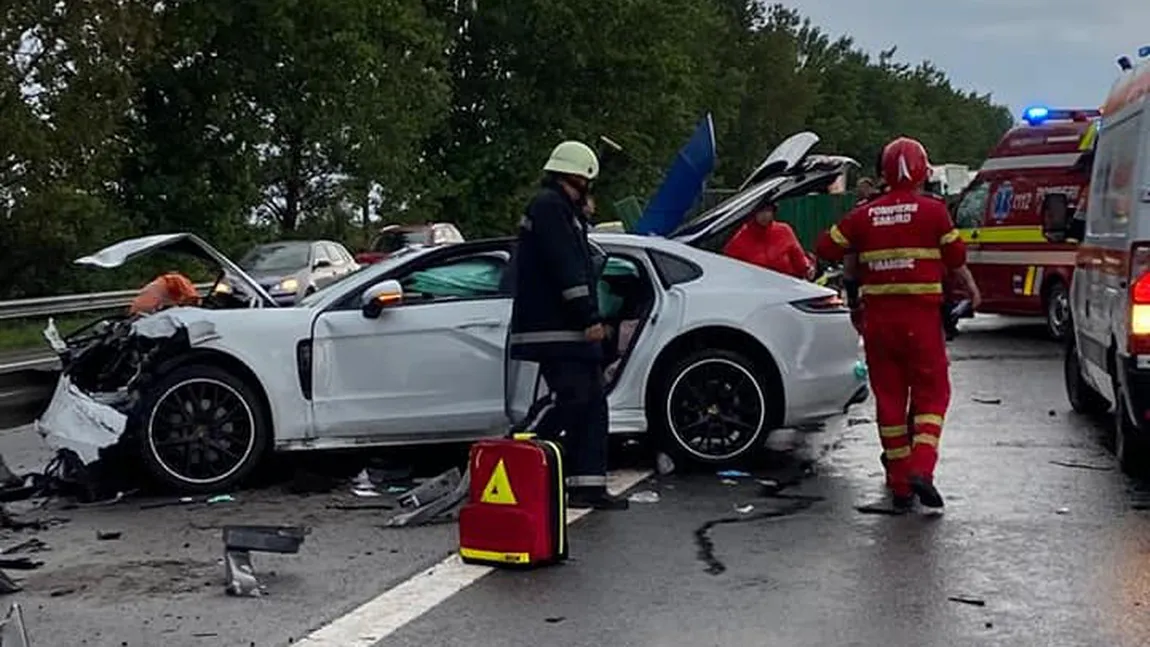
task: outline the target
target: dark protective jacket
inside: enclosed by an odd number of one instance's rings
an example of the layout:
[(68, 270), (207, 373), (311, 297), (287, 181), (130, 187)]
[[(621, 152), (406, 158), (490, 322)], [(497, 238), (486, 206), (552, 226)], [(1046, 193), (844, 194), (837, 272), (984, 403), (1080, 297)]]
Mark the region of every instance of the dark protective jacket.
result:
[(514, 263), (514, 296), (509, 338), (510, 358), (531, 361), (554, 359), (585, 359), (597, 361), (602, 357), (602, 345), (585, 340), (585, 329), (602, 320), (598, 308), (598, 267), (603, 259), (595, 257), (587, 237), (589, 226), (579, 205), (554, 181), (546, 180), (537, 194), (530, 202), (520, 223)]
[(860, 290), (864, 305), (890, 309), (928, 305), (936, 311), (943, 300), (943, 282), (948, 270), (964, 266), (966, 259), (965, 248), (942, 200), (913, 191), (893, 190), (850, 211), (841, 222), (820, 236), (817, 246), (818, 256), (834, 261), (840, 260), (849, 250), (858, 254)]

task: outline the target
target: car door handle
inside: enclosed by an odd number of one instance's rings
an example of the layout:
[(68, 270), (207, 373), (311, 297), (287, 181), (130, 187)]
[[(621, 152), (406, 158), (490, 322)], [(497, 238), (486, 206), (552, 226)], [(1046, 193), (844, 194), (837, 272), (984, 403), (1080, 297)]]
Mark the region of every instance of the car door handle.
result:
[(491, 328), (500, 326), (503, 322), (499, 319), (479, 319), (462, 322), (455, 327), (462, 328), (460, 329), (482, 327)]

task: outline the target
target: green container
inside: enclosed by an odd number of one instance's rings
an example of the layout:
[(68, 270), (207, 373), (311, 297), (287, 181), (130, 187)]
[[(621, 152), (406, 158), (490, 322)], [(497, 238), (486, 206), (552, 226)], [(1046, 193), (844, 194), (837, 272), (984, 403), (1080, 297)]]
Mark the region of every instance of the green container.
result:
[(636, 196), (630, 196), (614, 203), (613, 206), (618, 219), (623, 223), (627, 232), (632, 232), (635, 226), (641, 218), (644, 208), (642, 203)]
[(844, 193), (832, 195), (812, 195), (790, 198), (780, 201), (779, 206), (778, 219), (791, 225), (798, 239), (805, 249), (812, 250), (818, 235), (840, 220), (851, 209), (855, 202), (854, 193)]

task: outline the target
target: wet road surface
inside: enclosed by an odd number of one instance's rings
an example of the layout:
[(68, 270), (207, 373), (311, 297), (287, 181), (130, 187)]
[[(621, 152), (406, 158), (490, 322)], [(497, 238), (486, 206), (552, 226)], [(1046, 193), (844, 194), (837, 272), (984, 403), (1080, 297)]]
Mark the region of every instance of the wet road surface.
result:
[[(357, 620), (358, 645), (416, 646), (437, 645), (1140, 645), (1150, 641), (1150, 511), (1150, 491), (1119, 474), (1105, 445), (1105, 424), (1071, 414), (1063, 392), (1059, 346), (1036, 339), (1039, 329), (988, 318), (951, 345), (954, 390), (937, 478), (949, 506), (943, 519), (865, 515), (854, 509), (881, 494), (877, 439), (868, 402), (820, 433), (800, 434), (794, 459), (758, 471), (765, 477), (796, 482), (769, 498), (751, 478), (727, 484), (710, 472), (646, 479), (631, 492), (658, 491), (657, 503), (634, 503), (627, 512), (594, 513), (572, 524), (572, 560), (564, 566), (528, 573), (491, 572), (434, 607), (434, 580), (408, 582), (412, 621), (395, 628), (367, 613)], [(392, 530), (380, 528), (383, 513), (331, 510), (328, 504), (345, 493), (296, 497), (273, 488), (237, 493), (237, 503), (140, 510), (135, 500), (111, 507), (42, 513), (71, 519), (47, 530), (0, 533), (0, 549), (36, 535), (51, 546), (37, 571), (6, 571), (23, 582), (24, 592), (4, 597), (22, 602), (35, 645), (284, 645), (349, 612), (395, 585), (441, 562), (455, 547), (454, 525)], [(222, 590), (221, 524), (302, 523), (314, 529), (297, 556), (253, 555), (257, 572), (265, 575), (271, 595), (260, 599), (226, 598)], [(0, 434), (0, 452), (17, 472), (43, 467), (44, 453), (27, 428)], [(119, 541), (97, 541), (97, 530), (122, 530)], [(799, 479), (803, 458), (814, 456), (813, 473)]]

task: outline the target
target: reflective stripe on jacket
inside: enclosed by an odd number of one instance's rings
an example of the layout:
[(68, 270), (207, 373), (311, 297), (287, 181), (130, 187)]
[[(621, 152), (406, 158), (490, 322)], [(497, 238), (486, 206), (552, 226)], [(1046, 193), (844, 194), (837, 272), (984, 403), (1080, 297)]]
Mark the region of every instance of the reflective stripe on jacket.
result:
[(965, 247), (949, 216), (945, 204), (939, 199), (914, 192), (902, 190), (889, 192), (850, 211), (842, 220), (820, 236), (816, 249), (820, 256), (832, 261), (839, 261), (850, 249), (858, 253), (858, 278), (864, 303), (895, 305), (899, 303), (936, 306), (943, 301), (943, 283), (947, 270), (964, 266), (966, 261)]

